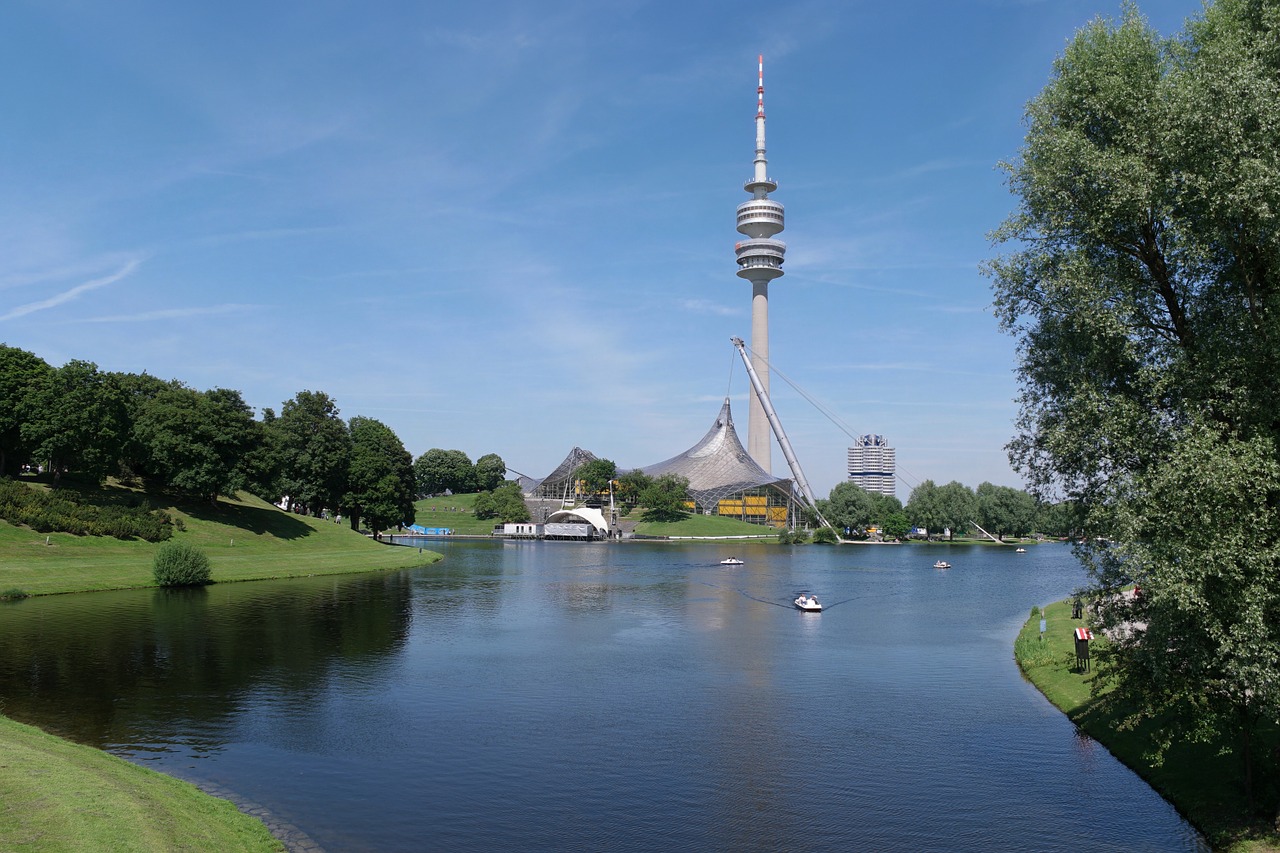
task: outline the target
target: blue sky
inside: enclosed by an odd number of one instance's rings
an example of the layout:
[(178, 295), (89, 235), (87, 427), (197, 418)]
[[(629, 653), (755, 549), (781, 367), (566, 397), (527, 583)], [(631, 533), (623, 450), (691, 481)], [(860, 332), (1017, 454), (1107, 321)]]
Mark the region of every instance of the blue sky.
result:
[[(772, 364), (856, 433), (883, 433), (897, 449), (902, 500), (921, 479), (1021, 485), (1004, 452), (1016, 411), (1015, 342), (998, 330), (979, 263), (993, 253), (986, 236), (1014, 206), (996, 163), (1018, 153), (1025, 103), (1043, 88), (1068, 37), (1092, 17), (1119, 15), (1119, 0), (954, 0), (950, 2), (559, 2), (113, 2), (22, 0), (7, 5), (0, 49), (0, 339), (59, 365), (77, 357), (108, 369), (177, 378), (196, 388), (235, 387), (260, 412), (306, 389), (329, 392), (346, 416), (374, 416), (393, 428), (415, 456), (434, 446), (501, 455), (515, 471), (543, 476), (576, 444), (629, 468), (665, 460), (701, 438), (728, 392), (745, 442), (748, 383), (728, 338), (750, 335), (750, 285), (734, 275), (734, 218), (753, 159), (757, 53), (764, 53), (769, 169), (787, 212), (785, 276), (770, 287)], [(822, 495), (843, 478), (848, 436), (774, 373), (773, 400), (812, 486)], [(1166, 35), (1201, 8), (1198, 0), (1148, 0), (1140, 9)], [(785, 476), (785, 460), (775, 447), (774, 472)]]

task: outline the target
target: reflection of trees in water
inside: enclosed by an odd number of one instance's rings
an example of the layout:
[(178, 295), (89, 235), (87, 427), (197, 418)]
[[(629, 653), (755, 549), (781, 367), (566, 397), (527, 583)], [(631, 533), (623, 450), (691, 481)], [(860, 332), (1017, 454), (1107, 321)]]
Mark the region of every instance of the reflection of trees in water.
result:
[(0, 694), (3, 713), (94, 746), (126, 746), (143, 741), (182, 741), (194, 751), (213, 749), (248, 694), (261, 689), (305, 696), (323, 690), (335, 665), (377, 666), (404, 644), (410, 625), (410, 584), (406, 572), (319, 580), (215, 585), (209, 588), (102, 593), (29, 600), (5, 609), (0, 624)]
[(497, 615), (500, 609), (505, 580), (501, 571), (495, 568), (486, 573), (483, 569), (459, 568), (451, 566), (440, 566), (428, 574), (420, 574), (414, 578), (413, 589), (417, 609), (422, 614), (439, 615), (453, 611), (491, 617)]

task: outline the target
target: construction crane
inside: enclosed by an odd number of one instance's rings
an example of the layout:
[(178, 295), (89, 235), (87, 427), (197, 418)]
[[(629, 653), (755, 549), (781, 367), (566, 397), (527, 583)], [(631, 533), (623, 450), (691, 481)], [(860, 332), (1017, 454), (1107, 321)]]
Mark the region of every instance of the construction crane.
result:
[(731, 340), (742, 359), (755, 394), (765, 413), (771, 428), (778, 441), (793, 476), (795, 482), (808, 505), (821, 525), (835, 530), (817, 508), (815, 496), (801, 468), (797, 458), (775, 410), (752, 364), (743, 339), (733, 336)]

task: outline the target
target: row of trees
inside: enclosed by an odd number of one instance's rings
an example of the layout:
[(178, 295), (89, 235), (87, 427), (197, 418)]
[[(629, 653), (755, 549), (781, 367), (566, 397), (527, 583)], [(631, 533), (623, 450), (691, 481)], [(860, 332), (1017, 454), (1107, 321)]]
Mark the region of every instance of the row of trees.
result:
[(615, 463), (607, 459), (597, 459), (580, 466), (574, 474), (585, 494), (592, 495), (606, 495), (612, 488), (613, 499), (627, 511), (636, 506), (644, 506), (644, 521), (672, 522), (680, 520), (690, 515), (688, 505), (690, 500), (688, 479), (680, 475), (668, 474), (652, 477), (637, 469), (619, 474)]
[(489, 454), (482, 456), (473, 463), (464, 451), (432, 448), (415, 459), (412, 465), (418, 494), (424, 496), (442, 494), (446, 492), (456, 493), (490, 492), (499, 487), (505, 479), (506, 464), (498, 454)]
[[(1130, 721), (1159, 718), (1158, 751), (1180, 737), (1233, 739), (1242, 758), (1242, 787), (1252, 801), (1260, 760), (1271, 780), (1280, 772), (1276, 752), (1254, 751), (1258, 733), (1280, 723), (1280, 105), (1280, 13), (1270, 0), (1215, 0), (1173, 38), (1162, 38), (1128, 5), (1119, 24), (1098, 20), (1080, 31), (1057, 61), (1049, 84), (1027, 107), (1027, 138), (1018, 158), (1005, 166), (1019, 206), (994, 237), (1012, 249), (989, 263), (1000, 322), (1019, 342), (1020, 413), (1010, 458), (1041, 495), (1074, 499), (1089, 533), (1082, 548), (1105, 629), (1139, 625), (1139, 629), (1113, 632), (1108, 672), (1118, 687), (1109, 697)], [(1267, 814), (1280, 826), (1280, 804), (1271, 788)], [(1135, 583), (1143, 594), (1126, 598), (1118, 593)]]
[(481, 485), (491, 489), (501, 483), (506, 465), (493, 453), (473, 464), (459, 451), (430, 450), (415, 461), (391, 428), (376, 419), (359, 416), (343, 421), (335, 401), (323, 392), (301, 391), (276, 412), (268, 407), (257, 420), (239, 392), (220, 388), (202, 391), (149, 375), (103, 372), (90, 362), (74, 360), (55, 368), (25, 350), (0, 344), (0, 475), (13, 475), (32, 465), (50, 472), (55, 486), (66, 473), (97, 480), (112, 475), (141, 480), (153, 487), (207, 501), (243, 488), (275, 503), (287, 497), (290, 509), (317, 515), (327, 512), (345, 515), (355, 530), (363, 524), (377, 530), (414, 520), (414, 496), (451, 489), (470, 491)]
[(1073, 523), (1070, 507), (1042, 504), (1025, 491), (983, 482), (976, 491), (956, 481), (940, 486), (927, 479), (913, 490), (905, 507), (895, 496), (867, 492), (852, 482), (841, 483), (832, 489), (827, 500), (819, 500), (818, 506), (824, 517), (838, 528), (856, 532), (875, 526), (889, 538), (901, 538), (914, 528), (925, 528), (933, 534), (948, 530), (953, 537), (956, 532), (971, 530), (975, 524), (1001, 540), (1006, 536), (1024, 536), (1034, 531), (1054, 536), (1065, 536), (1071, 534)]

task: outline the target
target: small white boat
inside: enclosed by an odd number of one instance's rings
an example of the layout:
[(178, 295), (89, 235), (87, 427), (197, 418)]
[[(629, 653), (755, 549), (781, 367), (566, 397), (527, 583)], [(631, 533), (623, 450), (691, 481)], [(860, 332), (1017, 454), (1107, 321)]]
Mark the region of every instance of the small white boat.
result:
[(951, 564), (948, 562), (942, 560), (938, 560), (934, 565), (934, 569), (947, 569), (951, 568)]
[(1018, 547), (1015, 549), (1015, 553), (1026, 553), (1027, 551), (1028, 550), (1023, 547)]
[(822, 612), (822, 606), (814, 596), (802, 594), (794, 600), (795, 606), (803, 612)]
[(720, 561), (720, 565), (743, 565), (744, 561), (740, 559), (731, 557)]

